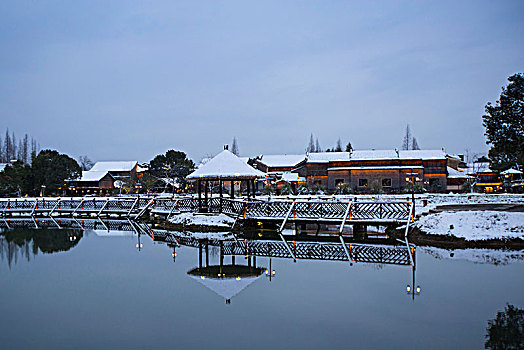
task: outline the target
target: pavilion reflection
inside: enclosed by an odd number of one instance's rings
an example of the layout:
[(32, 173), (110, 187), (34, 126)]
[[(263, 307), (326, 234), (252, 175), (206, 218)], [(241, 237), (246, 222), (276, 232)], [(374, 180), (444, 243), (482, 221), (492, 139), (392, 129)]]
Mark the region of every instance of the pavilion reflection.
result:
[[(408, 266), (412, 269), (411, 288), (408, 284), (408, 293), (413, 299), (420, 293), (420, 286), (415, 286), (415, 264), (410, 263), (415, 261), (415, 246), (397, 245), (360, 244), (348, 243), (345, 250), (343, 244), (347, 243), (319, 241), (291, 241), (287, 247), (287, 241), (264, 239), (242, 239), (230, 233), (201, 233), (181, 232), (153, 229), (147, 226), (139, 233), (146, 234), (157, 242), (165, 242), (172, 250), (172, 257), (176, 262), (177, 250), (182, 246), (197, 248), (198, 254), (198, 266), (188, 271), (188, 275), (226, 300), (226, 304), (230, 303), (232, 298), (264, 275), (271, 281), (275, 277), (276, 272), (273, 266), (272, 258), (281, 258), (295, 260), (325, 260), (346, 261), (350, 267), (355, 263), (367, 263), (381, 265), (388, 264), (393, 265)], [(268, 258), (268, 267), (257, 266), (257, 259)], [(210, 257), (215, 259), (214, 263), (210, 263)]]

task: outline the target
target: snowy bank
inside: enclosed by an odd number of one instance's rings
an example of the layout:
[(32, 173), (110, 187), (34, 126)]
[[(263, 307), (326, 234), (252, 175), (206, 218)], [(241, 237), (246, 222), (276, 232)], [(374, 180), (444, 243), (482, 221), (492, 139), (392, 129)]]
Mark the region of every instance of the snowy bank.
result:
[(234, 224), (234, 219), (226, 215), (222, 214), (203, 214), (184, 213), (176, 215), (169, 219), (170, 223), (178, 225), (193, 226), (204, 226), (225, 228), (229, 228)]
[(516, 251), (511, 251), (496, 249), (459, 249), (449, 250), (431, 247), (419, 247), (420, 250), (432, 256), (437, 259), (463, 260), (473, 262), (475, 263), (499, 265), (507, 265), (511, 263), (522, 262), (524, 259), (524, 250)]
[(427, 234), (438, 235), (446, 235), (464, 239), (468, 241), (495, 239), (513, 239), (517, 238), (524, 239), (524, 213), (520, 212), (480, 211), (457, 211), (455, 212), (443, 212), (421, 216), (413, 225)]

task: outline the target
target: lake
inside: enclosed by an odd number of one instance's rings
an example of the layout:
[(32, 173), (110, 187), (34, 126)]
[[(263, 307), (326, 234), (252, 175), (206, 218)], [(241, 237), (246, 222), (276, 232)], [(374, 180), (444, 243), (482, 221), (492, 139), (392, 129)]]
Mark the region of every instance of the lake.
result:
[[(524, 265), (521, 254), (496, 251), (449, 251), (420, 247), (416, 248), (416, 276), (413, 284), (413, 269), (408, 265), (397, 265), (340, 261), (309, 260), (260, 257), (250, 261), (252, 272), (255, 266), (262, 268), (256, 273), (226, 280), (199, 275), (199, 249), (182, 245), (174, 247), (142, 235), (139, 243), (136, 234), (128, 232), (93, 230), (42, 230), (18, 229), (0, 234), (1, 265), (0, 340), (3, 348), (156, 348), (160, 347), (201, 348), (329, 348), (476, 349), (485, 347), (487, 323), (509, 304), (523, 309), (524, 303)], [(220, 266), (219, 247), (209, 247), (208, 265)], [(239, 254), (235, 258), (235, 266), (248, 265), (248, 258)], [(231, 265), (231, 256), (224, 256), (223, 265)], [(413, 292), (420, 285), (420, 293)]]

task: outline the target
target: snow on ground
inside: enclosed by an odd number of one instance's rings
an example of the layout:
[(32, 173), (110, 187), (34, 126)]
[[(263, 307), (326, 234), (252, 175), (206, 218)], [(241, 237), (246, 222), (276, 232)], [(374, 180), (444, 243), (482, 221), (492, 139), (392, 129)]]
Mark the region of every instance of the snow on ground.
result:
[(438, 259), (464, 260), (476, 263), (484, 263), (496, 265), (506, 265), (512, 263), (520, 262), (524, 261), (524, 250), (516, 251), (501, 250), (499, 249), (464, 249), (448, 250), (431, 247), (417, 247), (422, 251)]
[(227, 215), (221, 214), (202, 214), (182, 213), (174, 216), (168, 220), (174, 224), (186, 225), (201, 226), (208, 226), (230, 228), (233, 224), (235, 220)]
[(441, 212), (420, 217), (413, 225), (422, 231), (429, 234), (440, 235), (448, 235), (469, 240), (503, 239), (506, 238), (519, 238), (524, 239), (524, 213), (520, 212), (484, 211), (454, 211), (449, 212)]
[[(416, 194), (415, 197), (417, 215), (425, 214), (441, 205), (479, 204), (524, 204), (524, 194), (492, 194), (468, 193), (466, 194)], [(364, 202), (371, 201), (387, 202), (392, 201), (411, 201), (411, 194), (368, 194), (366, 195), (308, 195), (286, 196), (260, 196), (256, 199), (267, 200), (319, 200)]]

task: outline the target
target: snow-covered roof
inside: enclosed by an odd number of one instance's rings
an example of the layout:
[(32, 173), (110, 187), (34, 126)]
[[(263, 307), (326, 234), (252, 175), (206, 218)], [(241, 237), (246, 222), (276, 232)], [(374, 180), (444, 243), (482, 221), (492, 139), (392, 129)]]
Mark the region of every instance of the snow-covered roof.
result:
[(8, 164), (6, 163), (0, 163), (0, 172), (3, 172)]
[(442, 150), (403, 150), (397, 151), (393, 149), (391, 150), (355, 150), (352, 152), (330, 152), (310, 153), (308, 156), (308, 163), (325, 163), (337, 161), (344, 161), (351, 160), (355, 161), (368, 160), (381, 160), (412, 159), (429, 160), (446, 159), (446, 153)]
[(282, 175), (281, 179), (282, 181), (291, 182), (296, 182), (305, 181), (305, 179), (300, 177), (298, 173), (287, 172), (283, 172)]
[(74, 180), (80, 182), (85, 182), (100, 181), (103, 177), (107, 175), (109, 173), (106, 171), (95, 171), (92, 170), (88, 171), (82, 171), (82, 175), (80, 179)]
[(265, 178), (265, 173), (255, 169), (244, 162), (238, 157), (228, 150), (224, 150), (206, 163), (201, 165), (197, 170), (187, 176), (187, 179), (193, 179), (204, 178), (209, 179), (230, 178), (234, 179), (251, 178)]
[(450, 167), (447, 167), (448, 176), (446, 177), (451, 178), (472, 178), (463, 172), (457, 170)]
[(523, 174), (523, 172), (515, 169), (509, 169), (507, 170), (506, 170), (500, 173), (503, 175), (516, 174)]
[(100, 162), (96, 162), (94, 166), (91, 169), (91, 171), (113, 171), (117, 172), (126, 171), (130, 171), (137, 165), (137, 161), (102, 161)]
[(284, 154), (282, 155), (262, 155), (259, 162), (269, 167), (291, 167), (295, 166), (299, 163), (306, 159), (306, 154)]

